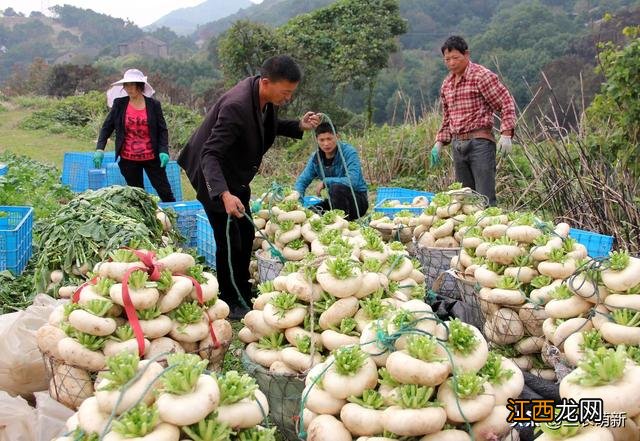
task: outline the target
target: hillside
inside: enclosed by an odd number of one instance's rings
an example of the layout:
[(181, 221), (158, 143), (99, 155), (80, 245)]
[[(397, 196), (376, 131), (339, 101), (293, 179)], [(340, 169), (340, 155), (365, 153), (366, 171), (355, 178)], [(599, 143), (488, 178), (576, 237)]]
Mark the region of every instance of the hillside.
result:
[(211, 38), (219, 35), (231, 27), (234, 22), (240, 20), (247, 20), (277, 26), (285, 23), (291, 18), (314, 10), (325, 6), (336, 0), (264, 0), (262, 3), (248, 7), (221, 19), (211, 22), (199, 27), (194, 36), (197, 41), (205, 41)]
[(201, 25), (215, 21), (224, 18), (252, 5), (249, 0), (207, 0), (204, 3), (191, 7), (177, 9), (162, 17), (155, 22), (145, 28), (145, 30), (153, 30), (165, 26), (169, 28), (179, 35), (187, 35), (192, 33)]

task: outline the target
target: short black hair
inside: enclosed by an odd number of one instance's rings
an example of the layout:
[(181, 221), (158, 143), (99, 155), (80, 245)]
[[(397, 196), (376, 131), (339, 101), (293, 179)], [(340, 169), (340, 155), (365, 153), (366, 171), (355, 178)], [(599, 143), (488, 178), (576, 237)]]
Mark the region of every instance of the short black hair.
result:
[(444, 43), (441, 48), (441, 53), (444, 55), (445, 50), (451, 51), (456, 50), (463, 54), (468, 51), (468, 46), (466, 42), (462, 37), (458, 36), (450, 36)]
[(276, 55), (265, 60), (260, 70), (261, 76), (267, 78), (271, 81), (275, 82), (285, 80), (294, 83), (300, 82), (302, 78), (302, 73), (298, 64), (289, 55)]
[(134, 84), (137, 90), (141, 92), (144, 92), (145, 87), (145, 83), (143, 82), (126, 82), (122, 84), (123, 88), (125, 84)]
[(338, 131), (336, 126), (334, 124), (333, 126), (328, 122), (322, 122), (316, 127), (315, 132), (316, 137), (324, 133), (329, 133), (333, 134), (335, 129), (335, 131), (336, 135)]

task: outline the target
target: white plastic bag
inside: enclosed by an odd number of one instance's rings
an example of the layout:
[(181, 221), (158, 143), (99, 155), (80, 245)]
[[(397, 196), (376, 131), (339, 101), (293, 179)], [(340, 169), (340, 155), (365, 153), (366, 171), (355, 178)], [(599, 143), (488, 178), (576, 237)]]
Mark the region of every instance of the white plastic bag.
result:
[(13, 397), (4, 391), (0, 391), (0, 441), (35, 441), (35, 430), (36, 412), (22, 397)]
[(49, 441), (67, 432), (65, 425), (67, 419), (73, 415), (74, 411), (51, 398), (48, 392), (35, 392), (37, 407), (37, 429), (35, 441)]
[(37, 391), (47, 390), (48, 384), (44, 363), (36, 342), (36, 332), (43, 325), (47, 323), (49, 315), (56, 305), (58, 301), (44, 294), (39, 294), (34, 300), (33, 304), (24, 311), (0, 316), (0, 355), (0, 390), (6, 391), (12, 395), (20, 395), (30, 398), (33, 393)]

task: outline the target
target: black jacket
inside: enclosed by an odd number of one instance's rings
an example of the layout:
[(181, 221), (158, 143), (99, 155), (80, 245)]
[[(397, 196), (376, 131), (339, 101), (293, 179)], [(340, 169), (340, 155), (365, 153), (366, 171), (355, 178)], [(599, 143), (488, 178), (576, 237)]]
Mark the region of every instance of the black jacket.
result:
[[(115, 152), (116, 158), (119, 156), (124, 143), (125, 135), (125, 117), (126, 111), (129, 101), (129, 96), (115, 99), (113, 105), (102, 126), (96, 146), (96, 149), (104, 150), (108, 139), (115, 129), (116, 134), (115, 141)], [(151, 144), (157, 158), (161, 152), (168, 153), (168, 129), (163, 114), (160, 102), (154, 99), (144, 96)]]
[(249, 185), (257, 172), (263, 156), (272, 145), (277, 135), (301, 139), (303, 134), (298, 121), (288, 120), (279, 120), (277, 116), (278, 108), (269, 103), (265, 109), (264, 118), (259, 102), (259, 76), (245, 78), (222, 96), (209, 111), (200, 127), (195, 131), (178, 157), (178, 163), (185, 171), (197, 193), (198, 199), (215, 211), (220, 212), (225, 211), (219, 195), (227, 190), (239, 198), (246, 204), (250, 197)]

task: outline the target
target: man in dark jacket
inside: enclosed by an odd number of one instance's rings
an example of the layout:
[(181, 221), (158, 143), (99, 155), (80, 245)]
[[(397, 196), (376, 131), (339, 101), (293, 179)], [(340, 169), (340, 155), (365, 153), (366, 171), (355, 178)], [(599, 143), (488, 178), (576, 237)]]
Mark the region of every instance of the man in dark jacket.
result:
[(278, 107), (287, 103), (291, 98), (302, 77), (300, 69), (292, 58), (282, 55), (270, 58), (262, 64), (261, 75), (244, 79), (226, 93), (215, 103), (178, 157), (178, 163), (186, 172), (204, 208), (214, 232), (216, 244), (216, 264), (221, 296), (231, 306), (234, 317), (243, 313), (242, 299), (246, 305), (250, 305), (251, 293), (249, 266), (254, 235), (253, 225), (245, 215), (250, 216), (250, 183), (257, 172), (263, 157), (278, 135), (301, 139), (304, 131), (314, 129), (319, 123), (319, 116), (308, 111), (300, 121), (277, 119)]

